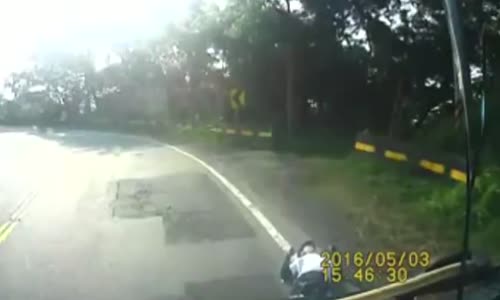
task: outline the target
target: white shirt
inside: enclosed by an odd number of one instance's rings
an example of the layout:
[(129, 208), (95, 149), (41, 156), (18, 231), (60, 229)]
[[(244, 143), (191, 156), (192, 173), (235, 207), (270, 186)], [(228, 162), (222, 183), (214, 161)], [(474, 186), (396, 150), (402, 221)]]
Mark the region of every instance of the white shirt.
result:
[(318, 271), (322, 273), (323, 269), (321, 265), (323, 258), (317, 253), (309, 253), (297, 258), (297, 256), (292, 257), (289, 267), (293, 275), (297, 278), (306, 273), (313, 271)]

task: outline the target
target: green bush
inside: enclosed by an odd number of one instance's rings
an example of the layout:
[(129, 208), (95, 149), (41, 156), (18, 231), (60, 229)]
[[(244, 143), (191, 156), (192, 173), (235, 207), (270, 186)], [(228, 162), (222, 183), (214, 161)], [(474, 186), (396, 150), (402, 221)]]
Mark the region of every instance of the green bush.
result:
[(449, 188), (441, 188), (435, 185), (431, 191), (430, 189), (428, 195), (423, 197), (421, 201), (420, 201), (424, 211), (427, 214), (437, 218), (442, 225), (456, 226), (462, 223), (463, 218), (465, 189), (463, 185), (457, 184), (456, 186)]
[(477, 199), (474, 211), (475, 215), (475, 225), (480, 228), (486, 228), (494, 222), (500, 217), (500, 168), (496, 167), (487, 167), (482, 173), (476, 181), (477, 195), (476, 193)]

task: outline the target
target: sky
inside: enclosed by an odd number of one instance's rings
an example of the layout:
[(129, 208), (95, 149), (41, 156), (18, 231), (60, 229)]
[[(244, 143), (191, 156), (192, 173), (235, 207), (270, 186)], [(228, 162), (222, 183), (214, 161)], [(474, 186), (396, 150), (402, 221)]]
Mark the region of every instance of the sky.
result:
[[(162, 34), (167, 24), (173, 22), (178, 22), (186, 19), (189, 13), (189, 8), (194, 0), (17, 0), (13, 1), (3, 1), (0, 13), (0, 77), (0, 92), (4, 92), (3, 83), (10, 74), (30, 67), (33, 55), (40, 54), (86, 52), (91, 51), (96, 58), (96, 67), (103, 66), (105, 60), (115, 46), (121, 46), (141, 40), (146, 40)], [(223, 8), (227, 0), (202, 0), (216, 4)], [(299, 4), (297, 0), (291, 0), (292, 9), (297, 9)]]
[[(31, 57), (36, 53), (91, 51), (104, 57), (116, 45), (122, 45), (139, 40), (152, 38), (162, 33), (167, 23), (184, 20), (187, 16), (189, 6), (192, 0), (17, 0), (15, 1), (2, 1), (2, 8), (0, 12), (0, 77), (0, 84), (12, 72), (21, 70), (30, 66)], [(204, 0), (222, 5), (226, 0)]]

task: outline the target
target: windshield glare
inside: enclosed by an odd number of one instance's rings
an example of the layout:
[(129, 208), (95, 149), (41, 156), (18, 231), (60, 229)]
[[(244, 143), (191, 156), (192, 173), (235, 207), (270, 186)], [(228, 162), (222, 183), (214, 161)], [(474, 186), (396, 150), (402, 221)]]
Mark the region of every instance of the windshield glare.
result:
[[(476, 272), (476, 253), (482, 253), (491, 262), (481, 274), (497, 263), (500, 254), (499, 147), (495, 134), (497, 103), (487, 100), (488, 137), (481, 141), (481, 99), (495, 99), (499, 49), (498, 3), (494, 1), (462, 2), (460, 26), (464, 29), (464, 66), (470, 66), (471, 96), (466, 110), (459, 100), (445, 6), (438, 0), (329, 1), (281, 0), (98, 1), (24, 0), (5, 4), (0, 22), (0, 34), (4, 42), (0, 50), (0, 289), (3, 299), (235, 299), (286, 299), (318, 296), (335, 299), (397, 283), (404, 286), (398, 295), (417, 290), (408, 281), (443, 266), (453, 269), (439, 284), (440, 299), (454, 299), (456, 285), (468, 285), (449, 274), (458, 274), (464, 237), (467, 171), (465, 121), (469, 117), (472, 146), (481, 150), (473, 191), (470, 227), (471, 272)], [(477, 299), (491, 288), (482, 286), (466, 291), (466, 298)], [(453, 288), (442, 288), (447, 279), (453, 281)]]

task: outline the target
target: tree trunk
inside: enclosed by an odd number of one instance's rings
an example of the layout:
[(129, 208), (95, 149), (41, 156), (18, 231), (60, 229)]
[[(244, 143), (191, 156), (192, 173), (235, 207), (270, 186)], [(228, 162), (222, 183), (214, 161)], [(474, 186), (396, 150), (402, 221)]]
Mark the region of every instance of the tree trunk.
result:
[(287, 121), (287, 125), (288, 137), (292, 137), (294, 133), (295, 129), (295, 98), (294, 89), (295, 67), (295, 63), (293, 57), (293, 50), (291, 46), (288, 46), (286, 56), (287, 54), (286, 65), (287, 63), (286, 70), (286, 103)]
[[(294, 133), (295, 115), (295, 102), (294, 87), (295, 69), (295, 65), (293, 51), (293, 47), (290, 42), (286, 48), (286, 112), (287, 128), (287, 132), (288, 138), (292, 137)], [(290, 16), (291, 10), (290, 0), (286, 0), (287, 12)]]
[(398, 137), (400, 133), (400, 129), (402, 114), (403, 93), (402, 92), (403, 82), (403, 78), (398, 81), (397, 91), (394, 103), (393, 104), (393, 108), (390, 125), (389, 132), (389, 137), (394, 138)]

